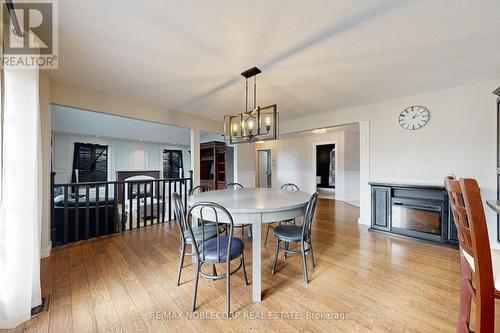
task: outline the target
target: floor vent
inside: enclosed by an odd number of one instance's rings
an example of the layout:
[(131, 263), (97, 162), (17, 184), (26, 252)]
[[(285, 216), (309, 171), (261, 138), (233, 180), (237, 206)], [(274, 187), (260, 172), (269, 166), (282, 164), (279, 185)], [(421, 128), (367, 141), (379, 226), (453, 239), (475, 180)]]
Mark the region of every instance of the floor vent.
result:
[(48, 311), (49, 307), (50, 294), (42, 297), (42, 304), (38, 306), (31, 309), (31, 316), (32, 318)]

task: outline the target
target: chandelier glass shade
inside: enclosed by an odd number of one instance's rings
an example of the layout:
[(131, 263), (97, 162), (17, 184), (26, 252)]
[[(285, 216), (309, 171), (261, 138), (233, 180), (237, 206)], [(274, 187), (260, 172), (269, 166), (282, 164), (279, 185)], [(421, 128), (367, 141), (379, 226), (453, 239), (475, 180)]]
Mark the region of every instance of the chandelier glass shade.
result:
[(246, 91), (246, 95), (245, 112), (224, 116), (224, 134), (225, 140), (231, 144), (244, 143), (277, 139), (279, 135), (278, 130), (279, 115), (277, 111), (277, 104), (264, 107), (256, 106), (256, 79), (254, 79), (254, 108), (251, 110), (247, 110), (248, 104), (248, 78), (254, 77), (261, 72), (258, 68), (254, 67), (240, 74), (245, 77)]

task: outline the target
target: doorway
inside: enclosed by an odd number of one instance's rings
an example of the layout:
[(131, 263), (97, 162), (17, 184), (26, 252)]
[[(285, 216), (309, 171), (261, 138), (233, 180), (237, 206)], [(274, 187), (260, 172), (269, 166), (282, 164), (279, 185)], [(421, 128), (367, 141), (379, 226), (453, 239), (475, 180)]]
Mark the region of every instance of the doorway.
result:
[(258, 167), (258, 187), (271, 187), (272, 172), (272, 168), (271, 149), (257, 150), (258, 156), (257, 155)]
[(322, 198), (335, 199), (336, 171), (336, 161), (335, 163), (336, 155), (335, 144), (324, 144), (322, 145), (316, 145), (316, 176), (317, 190)]

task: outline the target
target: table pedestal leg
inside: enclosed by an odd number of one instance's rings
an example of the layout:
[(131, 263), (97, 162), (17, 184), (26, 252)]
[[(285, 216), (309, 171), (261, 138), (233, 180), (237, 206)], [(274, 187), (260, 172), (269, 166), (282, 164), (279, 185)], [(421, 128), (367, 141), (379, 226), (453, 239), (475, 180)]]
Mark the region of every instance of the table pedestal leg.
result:
[(261, 234), (262, 216), (260, 221), (252, 224), (253, 228), (252, 243), (252, 288), (253, 302), (261, 302)]

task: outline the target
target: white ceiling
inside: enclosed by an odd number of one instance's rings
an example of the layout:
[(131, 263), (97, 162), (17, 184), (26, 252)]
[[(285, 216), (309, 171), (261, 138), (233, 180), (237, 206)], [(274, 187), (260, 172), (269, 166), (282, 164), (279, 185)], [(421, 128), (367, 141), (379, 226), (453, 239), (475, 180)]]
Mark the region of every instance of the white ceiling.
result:
[(58, 133), (64, 133), (107, 137), (128, 140), (150, 142), (188, 146), (190, 145), (190, 129), (131, 119), (94, 112), (85, 111), (56, 105), (52, 105), (51, 120), (52, 131)]
[(145, 1), (129, 0), (59, 0), (59, 69), (50, 73), (55, 80), (135, 99), (174, 110), (220, 120), (223, 114), (242, 111), (244, 107), (244, 80), (238, 73), (255, 65), (263, 70), (258, 81), (258, 104), (262, 106), (277, 103), (281, 118), (287, 119), (312, 113), (330, 111), (500, 77), (500, 0), (319, 0), (311, 1), (295, 0), (213, 1), (191, 0), (176, 1), (154, 0)]
[(314, 136), (323, 134), (327, 133), (342, 132), (359, 132), (359, 124), (357, 123), (354, 123), (350, 124), (342, 125), (330, 127), (318, 129), (315, 130), (321, 130), (321, 132), (313, 132), (313, 130), (308, 130), (290, 133), (281, 135), (282, 138), (288, 137), (309, 136), (313, 135)]

